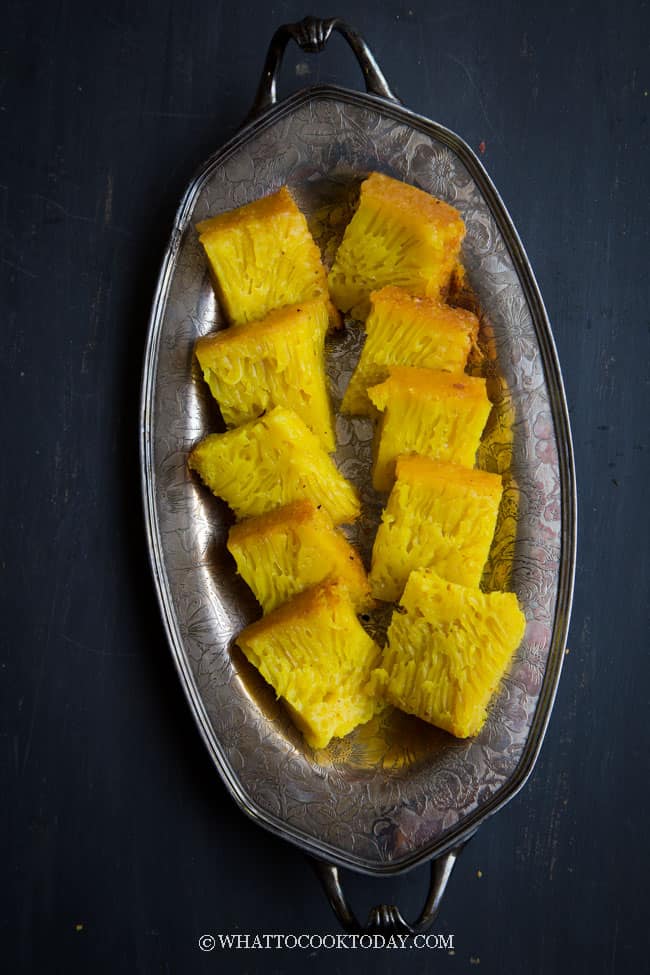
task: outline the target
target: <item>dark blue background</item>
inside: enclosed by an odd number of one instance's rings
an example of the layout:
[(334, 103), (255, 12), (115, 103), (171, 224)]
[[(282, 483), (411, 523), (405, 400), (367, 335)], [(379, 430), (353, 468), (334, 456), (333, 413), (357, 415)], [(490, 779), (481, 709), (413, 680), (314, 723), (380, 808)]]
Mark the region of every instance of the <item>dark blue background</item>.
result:
[[(559, 2), (342, 2), (335, 11), (292, 2), (52, 2), (6, 2), (3, 8), (0, 166), (3, 453), (1, 470), (2, 728), (2, 953), (5, 971), (86, 973), (335, 972), (627, 973), (647, 970), (648, 634), (648, 408), (649, 404), (648, 195), (649, 28), (648, 3)], [(253, 952), (200, 954), (196, 938), (206, 932), (331, 932), (339, 929), (303, 855), (257, 828), (236, 810), (207, 758), (179, 687), (159, 619), (144, 549), (137, 454), (138, 392), (145, 329), (156, 274), (180, 195), (197, 166), (239, 126), (252, 101), (267, 44), (276, 25), (308, 14), (342, 14), (366, 36), (391, 83), (408, 106), (457, 130), (475, 148), (485, 142), (484, 162), (509, 207), (539, 279), (557, 340), (573, 425), (579, 488), (579, 559), (569, 655), (540, 761), (525, 791), (479, 832), (459, 861), (435, 929), (455, 934), (456, 952)], [(320, 79), (357, 87), (360, 73), (338, 38), (318, 59), (290, 52), (283, 76), (283, 91)], [(347, 877), (350, 895), (362, 914), (375, 902), (396, 900), (414, 914), (426, 887), (427, 869), (389, 881)]]

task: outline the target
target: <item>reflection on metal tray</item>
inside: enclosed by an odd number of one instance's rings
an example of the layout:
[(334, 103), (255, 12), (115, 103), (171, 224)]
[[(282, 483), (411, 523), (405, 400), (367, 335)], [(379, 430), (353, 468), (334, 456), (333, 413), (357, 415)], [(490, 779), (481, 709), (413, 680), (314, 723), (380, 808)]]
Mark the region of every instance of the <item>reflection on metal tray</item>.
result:
[[(514, 795), (532, 769), (551, 709), (563, 657), (573, 581), (575, 510), (570, 434), (559, 369), (545, 310), (525, 254), (500, 198), (473, 152), (453, 133), (404, 109), (395, 99), (363, 41), (344, 23), (311, 19), (281, 28), (274, 38), (251, 120), (197, 175), (182, 201), (162, 268), (152, 313), (144, 369), (141, 426), (142, 475), (151, 559), (163, 615), (176, 665), (202, 736), (227, 787), (243, 810), (264, 826), (322, 860), (375, 874), (395, 873), (437, 856), (433, 902), (438, 902), (457, 849), (482, 820)], [(224, 325), (193, 226), (198, 221), (289, 185), (327, 254), (328, 235), (337, 231), (329, 218), (366, 173), (375, 169), (414, 184), (458, 207), (468, 228), (462, 254), (469, 281), (480, 302), (482, 338), (489, 348), (488, 377), (495, 406), (480, 458), (481, 466), (506, 474), (504, 502), (488, 569), (488, 583), (516, 591), (529, 621), (524, 641), (491, 707), (485, 729), (474, 739), (461, 742), (408, 716), (389, 711), (322, 751), (307, 748), (270, 688), (232, 645), (234, 636), (259, 613), (224, 546), (231, 518), (225, 505), (198, 484), (185, 468), (188, 451), (199, 438), (216, 429), (217, 413), (192, 361), (196, 338)], [(322, 86), (303, 90), (276, 105), (276, 80), (284, 47), (291, 36), (307, 50), (321, 49), (333, 28), (342, 31), (360, 59), (369, 94)], [(360, 490), (364, 511), (351, 536), (367, 557), (382, 503), (370, 488), (371, 424), (363, 418), (338, 417), (336, 462)], [(330, 341), (328, 360), (335, 402), (339, 402), (360, 348), (362, 329), (352, 326)], [(356, 923), (348, 916), (333, 866), (321, 866), (329, 895), (349, 928)], [(372, 923), (408, 927), (397, 912), (384, 908)], [(380, 638), (385, 618), (372, 621)]]

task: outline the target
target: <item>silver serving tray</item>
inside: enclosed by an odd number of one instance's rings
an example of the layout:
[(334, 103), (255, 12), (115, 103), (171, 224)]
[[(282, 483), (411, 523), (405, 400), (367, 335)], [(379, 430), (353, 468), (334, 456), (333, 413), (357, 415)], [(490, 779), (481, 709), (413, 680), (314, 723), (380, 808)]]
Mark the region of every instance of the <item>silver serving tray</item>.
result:
[[(571, 440), (562, 383), (548, 320), (531, 267), (504, 205), (477, 157), (456, 134), (400, 106), (362, 39), (343, 22), (310, 19), (275, 32), (251, 119), (200, 171), (183, 197), (160, 274), (150, 321), (144, 365), (140, 438), (146, 529), (155, 583), (174, 660), (197, 725), (223, 780), (242, 810), (262, 825), (316, 857), (331, 901), (347, 928), (358, 926), (344, 899), (336, 871), (337, 864), (370, 874), (391, 874), (434, 859), (432, 891), (420, 921), (408, 926), (395, 908), (376, 908), (370, 925), (414, 930), (431, 922), (459, 848), (483, 820), (518, 792), (533, 768), (549, 718), (563, 659), (573, 584), (576, 520)], [(222, 422), (192, 360), (195, 339), (224, 325), (193, 225), (198, 221), (289, 185), (327, 254), (340, 228), (337, 220), (353, 186), (372, 170), (380, 170), (438, 195), (459, 209), (468, 227), (462, 257), (480, 305), (482, 336), (490, 351), (487, 372), (494, 407), (480, 465), (506, 475), (505, 497), (487, 572), (488, 585), (515, 590), (529, 620), (524, 640), (495, 699), (485, 729), (473, 740), (459, 741), (406, 715), (390, 712), (321, 752), (309, 749), (264, 681), (233, 645), (235, 635), (260, 612), (224, 547), (232, 517), (227, 508), (192, 477), (185, 464), (191, 446)], [(345, 36), (360, 61), (369, 92), (362, 94), (330, 86), (312, 87), (277, 103), (276, 82), (284, 48), (291, 37), (306, 51), (320, 50), (334, 28)], [(367, 557), (383, 501), (370, 488), (371, 427), (367, 420), (339, 417), (337, 463), (361, 491), (364, 513), (351, 535)], [(328, 358), (335, 402), (340, 400), (360, 348), (362, 328), (352, 326), (330, 344)], [(379, 638), (386, 619), (374, 618), (369, 624)]]

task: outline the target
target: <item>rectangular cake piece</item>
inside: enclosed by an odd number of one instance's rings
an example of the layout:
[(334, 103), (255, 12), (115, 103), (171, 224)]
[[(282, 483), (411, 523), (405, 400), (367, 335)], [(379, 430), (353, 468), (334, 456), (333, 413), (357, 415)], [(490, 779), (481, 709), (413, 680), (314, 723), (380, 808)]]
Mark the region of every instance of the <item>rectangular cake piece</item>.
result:
[(236, 561), (239, 573), (252, 590), (266, 614), (298, 593), (330, 576), (334, 576), (347, 589), (358, 612), (363, 612), (371, 603), (368, 579), (359, 555), (342, 534), (334, 528), (330, 517), (322, 507), (316, 507), (309, 499), (290, 503), (265, 515), (245, 520), (230, 529), (227, 546)]
[(324, 748), (333, 737), (342, 737), (372, 718), (377, 707), (370, 683), (371, 673), (381, 660), (379, 648), (360, 625), (347, 590), (335, 582), (327, 582), (304, 591), (240, 633), (237, 643), (249, 660), (286, 703), (294, 721), (312, 748)]
[(334, 524), (354, 521), (359, 515), (359, 500), (354, 488), (339, 472), (318, 439), (295, 412), (277, 407), (266, 415), (225, 433), (208, 435), (194, 447), (188, 459), (189, 467), (197, 473), (214, 494), (224, 499), (240, 519), (261, 515), (283, 504), (303, 498), (309, 499), (326, 510)]
[(524, 635), (526, 621), (515, 594), (499, 592), (486, 593), (443, 580), (433, 570), (420, 570), (410, 574), (401, 602), (401, 609), (393, 614), (380, 671), (375, 674), (379, 685), (383, 683), (387, 699), (397, 707), (443, 729), (460, 738), (476, 735), (485, 723), (488, 704)]
[(411, 571), (422, 568), (432, 568), (444, 579), (464, 585), (478, 587), (493, 537), (502, 493), (501, 476), (413, 455), (398, 458), (396, 465), (396, 480), (388, 500), (374, 544), (370, 577), (371, 589), (374, 597), (387, 601), (399, 599)]
[(437, 298), (449, 285), (451, 274), (456, 264), (465, 230), (462, 218), (454, 207), (411, 185), (378, 173), (373, 173), (362, 183), (358, 207), (345, 232), (328, 279), (331, 296), (338, 309), (360, 319), (366, 318), (370, 293), (387, 285), (396, 285), (415, 295)]
[(335, 439), (324, 365), (324, 343), (328, 325), (328, 310), (324, 301), (316, 299), (269, 312), (262, 320), (223, 330), (197, 340), (195, 351), (205, 379), (220, 407), (223, 418), (228, 427), (238, 426), (279, 405), (294, 410), (320, 439), (327, 451), (335, 450)]
[[(328, 301), (327, 280), (319, 249), (311, 235), (304, 215), (299, 209), (287, 187), (283, 186), (279, 191), (238, 208), (207, 219), (197, 224), (200, 241), (206, 253), (221, 302), (229, 322), (234, 325), (261, 319), (272, 309), (319, 297)], [(337, 324), (338, 316), (332, 307), (332, 324)]]
[(399, 365), (439, 369), (454, 372), (462, 372), (478, 335), (479, 321), (473, 313), (461, 308), (454, 308), (437, 300), (414, 297), (397, 287), (387, 287), (371, 295), (371, 310), (365, 324), (366, 337), (359, 361), (344, 396), (342, 407), (344, 413), (372, 415), (373, 409), (367, 395), (367, 388), (385, 379), (391, 366)]
[(382, 383), (368, 389), (368, 395), (374, 406), (383, 413), (376, 436), (373, 484), (377, 491), (389, 491), (394, 480), (395, 462), (398, 455), (412, 453), (469, 467), (474, 467), (476, 453), (491, 406), (486, 391), (486, 380), (459, 373), (451, 373), (438, 370), (398, 366), (389, 368), (389, 378)]

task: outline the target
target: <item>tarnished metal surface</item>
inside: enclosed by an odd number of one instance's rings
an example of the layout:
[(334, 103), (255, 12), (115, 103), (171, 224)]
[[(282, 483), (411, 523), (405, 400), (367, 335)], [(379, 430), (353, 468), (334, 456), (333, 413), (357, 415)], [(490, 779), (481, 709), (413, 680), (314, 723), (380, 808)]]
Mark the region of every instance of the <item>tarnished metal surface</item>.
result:
[[(142, 431), (143, 484), (152, 563), (174, 657), (204, 739), (228, 787), (246, 812), (275, 832), (332, 861), (369, 872), (395, 872), (451, 848), (516, 791), (532, 768), (545, 728), (561, 666), (571, 595), (575, 525), (571, 448), (563, 394), (548, 323), (530, 268), (501, 202), (474, 155), (449, 131), (371, 96), (324, 87), (296, 95), (250, 125), (210, 161), (190, 187), (180, 209), (152, 313), (143, 384)], [(217, 412), (192, 360), (195, 339), (224, 325), (193, 225), (196, 221), (289, 185), (327, 251), (327, 234), (336, 233), (336, 205), (348, 199), (350, 187), (374, 169), (422, 187), (458, 207), (468, 228), (462, 256), (483, 310), (482, 333), (491, 354), (486, 367), (495, 407), (480, 455), (480, 465), (505, 474), (506, 492), (487, 574), (488, 584), (517, 591), (528, 621), (525, 638), (479, 737), (464, 743), (401, 713), (390, 711), (324, 750), (311, 752), (264, 681), (232, 645), (237, 632), (258, 613), (224, 546), (231, 515), (186, 469), (187, 452), (198, 439), (217, 429)], [(364, 512), (349, 535), (368, 556), (382, 501), (370, 488), (371, 426), (365, 418), (338, 418), (336, 463), (361, 491)], [(354, 325), (329, 342), (328, 366), (335, 403), (339, 403), (360, 349), (362, 329)], [(380, 639), (385, 620), (379, 616), (368, 625)]]

